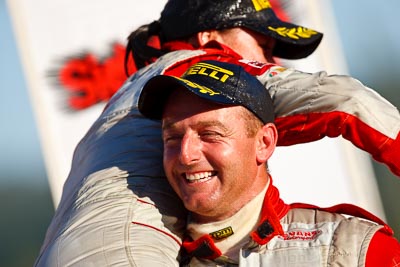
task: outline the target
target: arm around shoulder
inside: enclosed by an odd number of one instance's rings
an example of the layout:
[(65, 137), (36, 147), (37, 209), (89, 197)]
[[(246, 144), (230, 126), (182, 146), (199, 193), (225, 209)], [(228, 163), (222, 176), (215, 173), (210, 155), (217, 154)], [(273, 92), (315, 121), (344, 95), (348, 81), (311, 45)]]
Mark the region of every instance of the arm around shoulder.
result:
[(356, 146), (371, 154), (374, 159), (387, 165), (395, 175), (400, 176), (400, 114), (397, 108), (373, 90), (365, 86), (357, 80), (351, 77), (343, 75), (327, 75), (325, 71), (312, 74), (286, 69), (271, 78), (271, 73), (260, 75), (260, 80), (264, 83), (273, 98), (276, 117), (276, 123), (279, 134), (278, 145), (291, 145), (319, 140), (325, 136), (336, 137), (340, 135), (351, 142)]

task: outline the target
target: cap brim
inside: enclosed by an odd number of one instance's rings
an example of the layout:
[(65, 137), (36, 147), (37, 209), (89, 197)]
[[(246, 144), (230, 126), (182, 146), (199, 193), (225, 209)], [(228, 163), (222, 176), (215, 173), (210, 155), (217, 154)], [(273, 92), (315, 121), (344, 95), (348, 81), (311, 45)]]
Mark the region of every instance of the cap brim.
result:
[[(236, 26), (242, 26), (254, 31), (271, 37), (277, 41), (273, 52), (273, 56), (288, 59), (298, 59), (307, 57), (314, 52), (322, 40), (323, 34), (315, 30), (311, 29), (292, 23), (283, 21), (279, 19), (271, 8), (267, 8), (258, 12), (252, 13), (242, 17), (236, 21), (229, 21)], [(231, 26), (233, 25), (227, 24), (226, 26)]]
[(138, 103), (138, 109), (145, 117), (157, 120), (161, 120), (165, 104), (172, 91), (180, 87), (185, 88), (191, 92), (202, 98), (210, 100), (213, 102), (226, 105), (235, 104), (233, 101), (221, 93), (209, 88), (205, 86), (202, 86), (193, 82), (179, 77), (160, 75), (152, 78), (146, 83), (142, 90)]
[(299, 59), (307, 57), (314, 52), (322, 40), (323, 34), (314, 30), (290, 23), (277, 20), (271, 23), (267, 26), (249, 23), (244, 26), (264, 35), (270, 36), (276, 40), (276, 44), (273, 52), (273, 56), (286, 59)]

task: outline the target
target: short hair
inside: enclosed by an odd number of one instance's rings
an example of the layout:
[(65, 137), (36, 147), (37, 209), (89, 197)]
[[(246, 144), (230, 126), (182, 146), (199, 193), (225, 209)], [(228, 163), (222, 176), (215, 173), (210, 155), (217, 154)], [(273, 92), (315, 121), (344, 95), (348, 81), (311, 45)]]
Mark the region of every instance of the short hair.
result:
[(263, 122), (258, 118), (250, 111), (244, 107), (242, 106), (239, 107), (241, 108), (240, 110), (242, 116), (245, 121), (246, 125), (245, 124), (247, 137), (254, 137), (259, 129), (263, 127)]

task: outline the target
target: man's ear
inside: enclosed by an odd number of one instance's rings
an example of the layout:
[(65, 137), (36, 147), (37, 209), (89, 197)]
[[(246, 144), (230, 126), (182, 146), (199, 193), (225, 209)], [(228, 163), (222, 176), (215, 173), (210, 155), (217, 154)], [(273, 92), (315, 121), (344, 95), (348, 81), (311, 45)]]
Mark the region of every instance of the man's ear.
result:
[(216, 40), (216, 31), (214, 30), (205, 30), (207, 31), (198, 32), (196, 35), (197, 41), (200, 46), (202, 46), (206, 44), (207, 43), (212, 40)]
[(257, 135), (257, 143), (256, 156), (257, 162), (261, 164), (266, 162), (270, 158), (274, 151), (277, 143), (278, 134), (275, 126), (273, 123), (269, 123), (265, 125), (259, 130), (259, 131)]

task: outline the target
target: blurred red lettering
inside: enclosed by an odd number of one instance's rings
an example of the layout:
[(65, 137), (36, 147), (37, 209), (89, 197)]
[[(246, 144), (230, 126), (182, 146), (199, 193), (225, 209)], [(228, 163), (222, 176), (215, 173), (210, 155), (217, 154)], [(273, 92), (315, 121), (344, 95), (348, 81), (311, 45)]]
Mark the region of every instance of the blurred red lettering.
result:
[(69, 107), (75, 110), (82, 110), (100, 102), (108, 101), (111, 97), (119, 88), (127, 78), (124, 69), (124, 63), (125, 47), (119, 44), (115, 44), (111, 56), (102, 60), (97, 59), (93, 54), (89, 53), (79, 57), (70, 59), (65, 62), (64, 66), (60, 69), (58, 77), (61, 84), (69, 93), (69, 98), (68, 103)]

